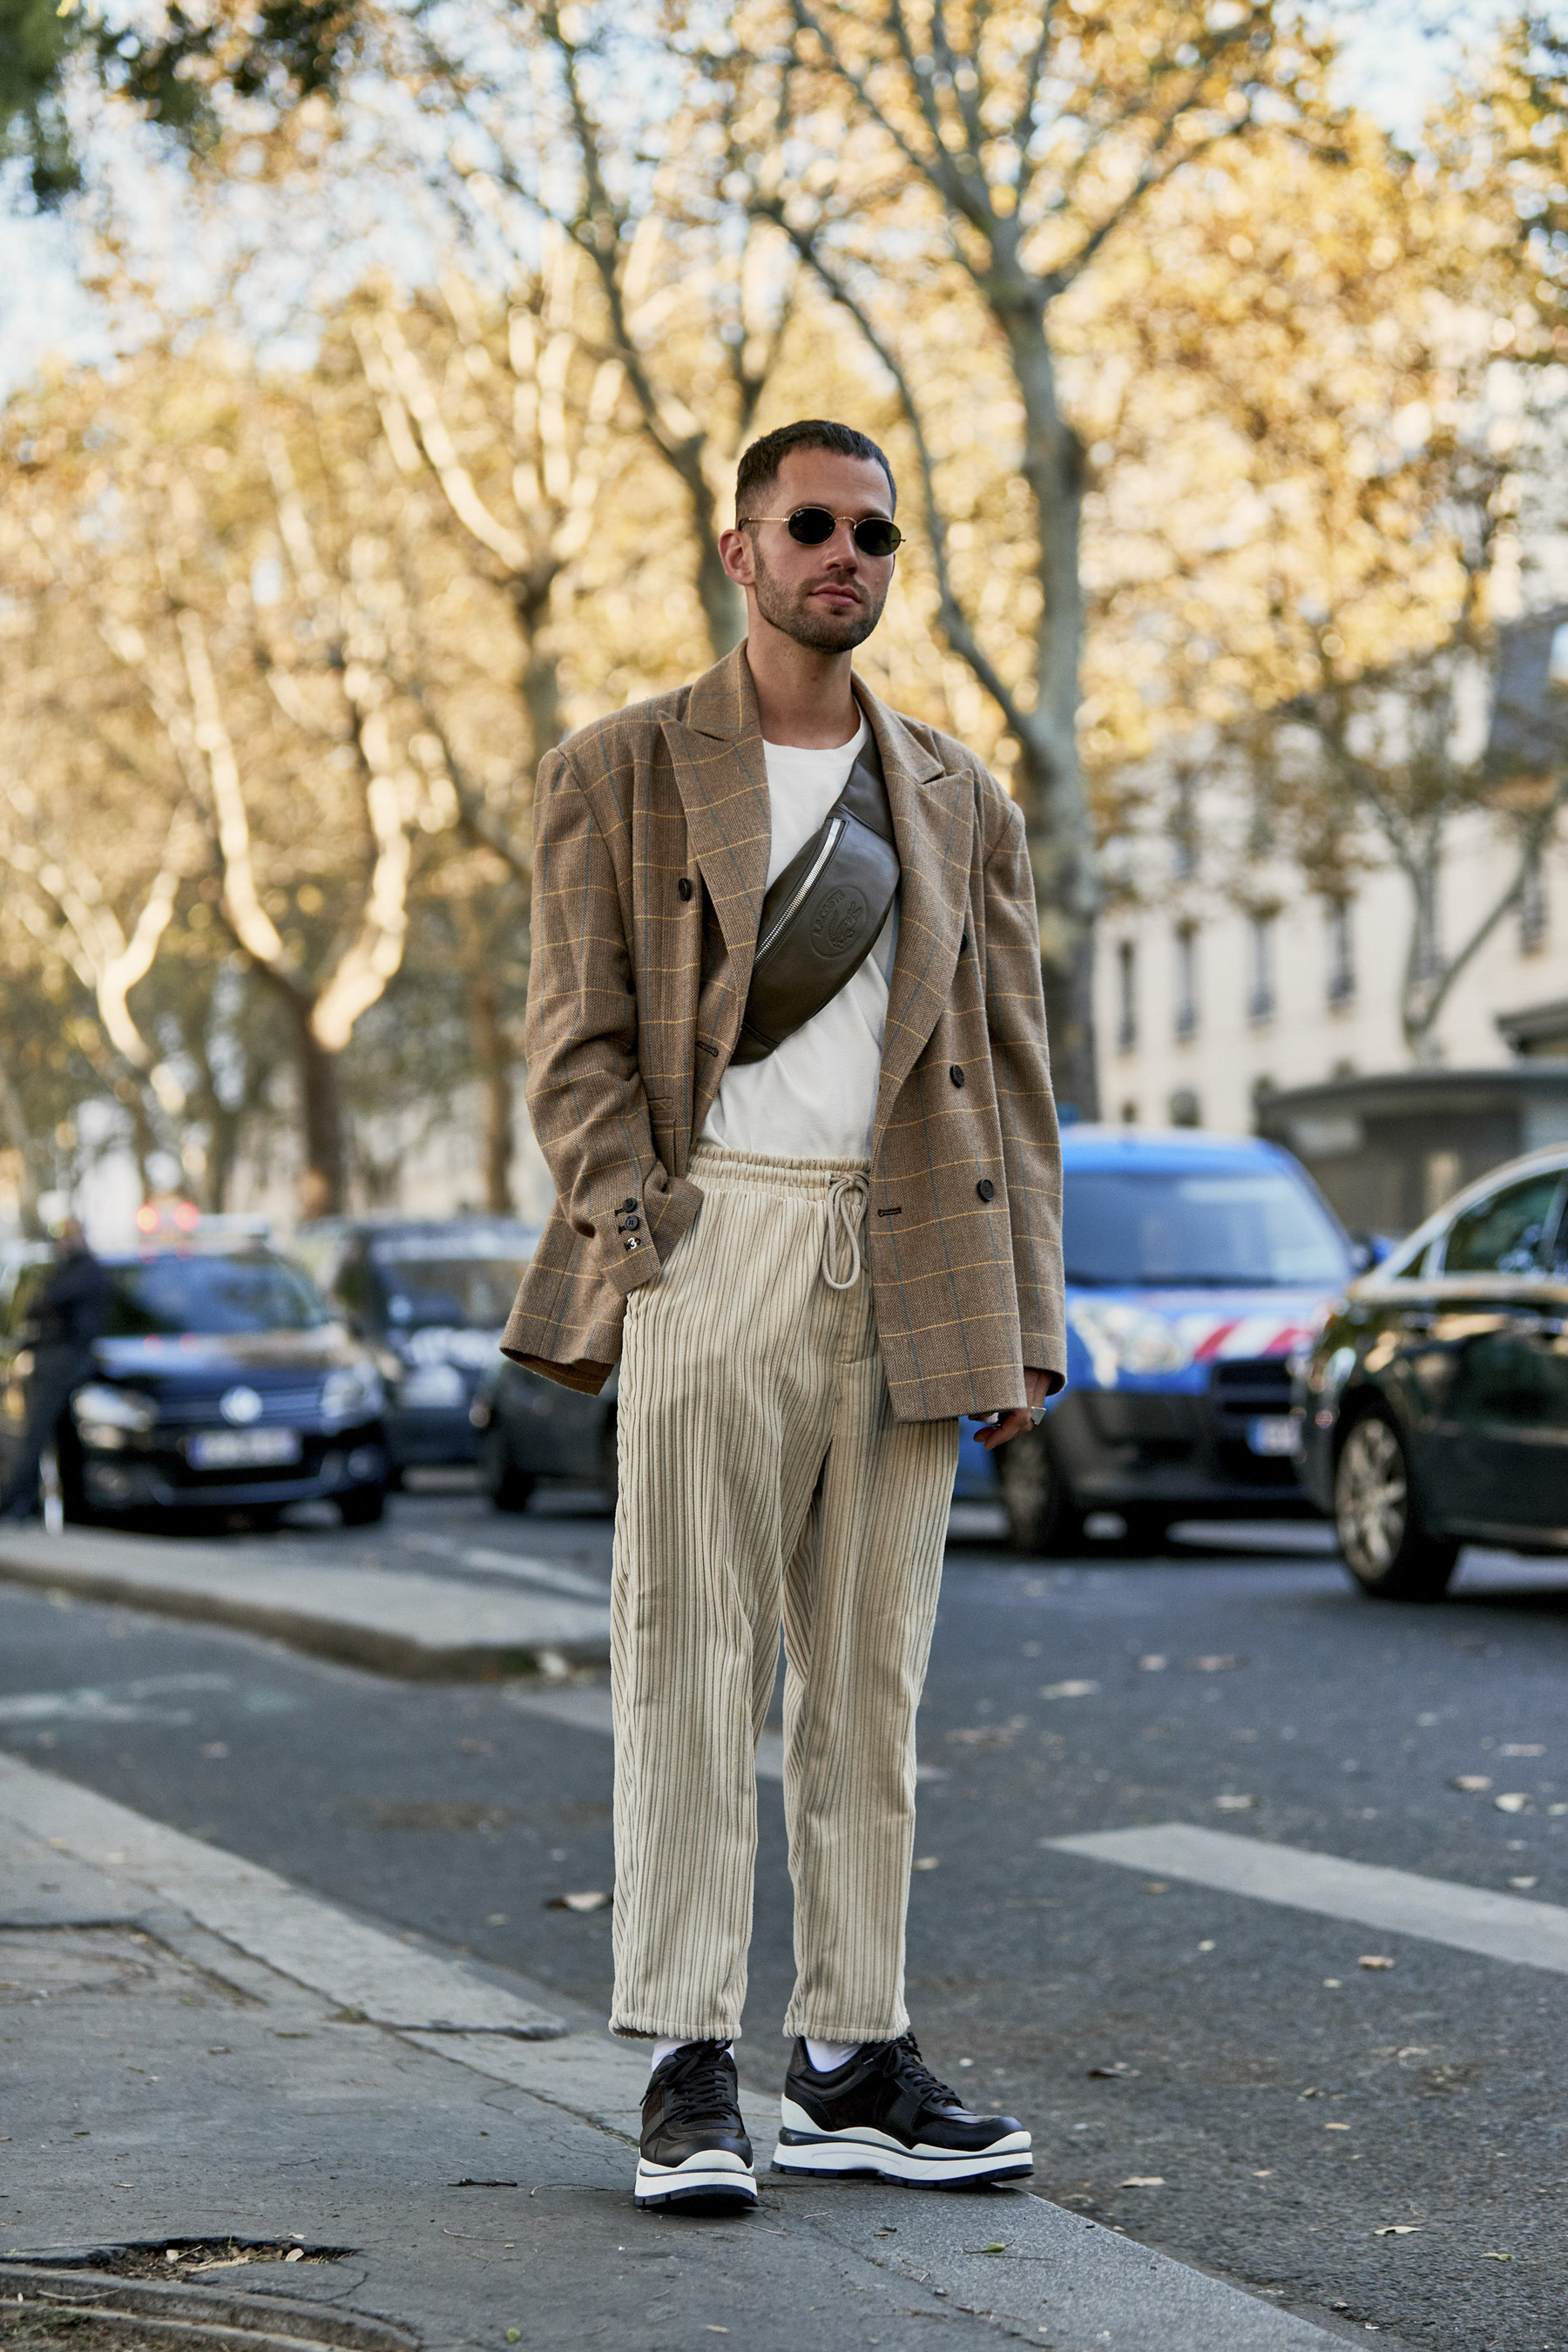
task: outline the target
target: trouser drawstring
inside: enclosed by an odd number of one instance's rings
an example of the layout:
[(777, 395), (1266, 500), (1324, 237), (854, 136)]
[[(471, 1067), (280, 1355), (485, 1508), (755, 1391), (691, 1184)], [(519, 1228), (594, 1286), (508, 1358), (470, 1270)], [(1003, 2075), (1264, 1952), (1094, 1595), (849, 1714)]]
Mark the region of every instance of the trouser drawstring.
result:
[[(858, 1172), (833, 1179), (826, 1199), (827, 1216), (821, 1263), (822, 1277), (828, 1287), (840, 1292), (852, 1288), (859, 1279), (862, 1265), (858, 1231), (868, 1198), (868, 1183), (866, 1174)], [(851, 1269), (844, 1279), (839, 1279), (835, 1270), (841, 1259), (841, 1244), (847, 1244)]]

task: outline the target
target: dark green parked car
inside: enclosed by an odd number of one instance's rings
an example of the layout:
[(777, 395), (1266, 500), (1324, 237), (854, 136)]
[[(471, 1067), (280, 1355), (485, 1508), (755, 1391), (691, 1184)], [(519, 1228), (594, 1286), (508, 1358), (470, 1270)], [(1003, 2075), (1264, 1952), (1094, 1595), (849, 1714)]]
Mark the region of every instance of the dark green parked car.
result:
[(1299, 1473), (1310, 1497), (1333, 1517), (1345, 1563), (1365, 1592), (1384, 1598), (1436, 1599), (1446, 1590), (1463, 1542), (1489, 1543), (1537, 1553), (1568, 1552), (1568, 1145), (1558, 1144), (1500, 1167), (1458, 1196), (1337, 1302), (1297, 1379), (1296, 1409), (1302, 1425)]

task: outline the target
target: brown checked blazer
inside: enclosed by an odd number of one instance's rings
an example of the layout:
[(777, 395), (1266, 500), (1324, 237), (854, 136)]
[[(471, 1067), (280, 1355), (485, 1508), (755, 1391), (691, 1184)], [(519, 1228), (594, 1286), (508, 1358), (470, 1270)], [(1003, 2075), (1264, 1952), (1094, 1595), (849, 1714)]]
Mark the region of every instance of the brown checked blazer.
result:
[[(766, 881), (772, 823), (756, 696), (742, 646), (689, 687), (630, 707), (578, 732), (541, 763), (536, 798), (531, 978), (526, 1028), (529, 1108), (559, 1195), (502, 1339), (506, 1354), (569, 1386), (597, 1391), (618, 1357), (626, 1295), (649, 1281), (699, 1214), (702, 1196), (686, 1169), (739, 1034)], [(1036, 908), (1020, 813), (976, 759), (952, 740), (889, 710), (856, 682), (881, 757), (902, 869), (899, 926), (873, 1136), (867, 1246), (879, 1338), (896, 1417), (925, 1421), (1023, 1405), (1025, 1366), (1064, 1373), (1059, 1151), (1047, 1057)]]

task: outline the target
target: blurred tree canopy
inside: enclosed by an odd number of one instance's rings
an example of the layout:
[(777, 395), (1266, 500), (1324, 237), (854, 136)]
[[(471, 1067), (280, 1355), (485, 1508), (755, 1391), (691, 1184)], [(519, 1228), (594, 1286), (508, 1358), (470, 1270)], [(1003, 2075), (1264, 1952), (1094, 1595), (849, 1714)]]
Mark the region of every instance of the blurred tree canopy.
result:
[[(1274, 830), (1319, 887), (1342, 889), (1358, 858), (1390, 857), (1408, 877), (1414, 915), (1405, 1029), (1416, 1052), (1477, 942), (1435, 949), (1428, 908), (1452, 821), (1481, 807), (1536, 858), (1564, 798), (1557, 771), (1525, 789), (1457, 745), (1457, 709), (1494, 657), (1500, 615), (1535, 597), (1568, 366), (1568, 40), (1548, 15), (1521, 15), (1450, 89), (1413, 154), (1335, 94), (1332, 47), (1274, 1), (929, 0), (450, 0), (450, 5), (154, 8), (138, 20), (0, 0), (0, 110), (37, 205), (70, 207), (100, 142), (124, 142), (179, 187), (180, 216), (237, 277), (190, 316), (138, 277), (139, 327), (112, 362), (48, 370), (0, 418), (0, 859), (7, 877), (5, 953), (60, 1036), (46, 1073), (0, 1042), (0, 1146), (45, 1162), (72, 1084), (106, 1093), (148, 1168), (172, 1160), (215, 1203), (263, 1149), (292, 1152), (312, 1207), (386, 1187), (378, 1117), (437, 1115), (458, 1082), (480, 1090), (487, 1202), (509, 1200), (535, 764), (570, 727), (690, 676), (736, 640), (743, 617), (716, 557), (741, 446), (792, 415), (847, 415), (884, 442), (905, 489), (906, 549), (865, 673), (879, 692), (969, 740), (1006, 780), (1028, 823), (1060, 1093), (1095, 1107), (1090, 971), (1101, 863), (1144, 755), (1206, 729), (1247, 746)], [(275, 267), (303, 209), (353, 228), (366, 205), (406, 228), (404, 266), (300, 272), (280, 322)], [(112, 174), (95, 188), (97, 235), (113, 248)]]

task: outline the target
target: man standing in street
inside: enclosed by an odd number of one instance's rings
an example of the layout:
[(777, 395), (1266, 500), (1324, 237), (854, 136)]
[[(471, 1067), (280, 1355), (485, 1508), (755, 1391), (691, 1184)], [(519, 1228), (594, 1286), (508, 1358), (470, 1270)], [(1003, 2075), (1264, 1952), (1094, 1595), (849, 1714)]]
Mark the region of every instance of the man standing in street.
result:
[(40, 1465), (74, 1390), (89, 1378), (92, 1366), (92, 1345), (106, 1326), (109, 1300), (109, 1278), (88, 1244), (82, 1225), (70, 1216), (61, 1225), (55, 1244), (57, 1263), (33, 1302), (30, 1318), (34, 1327), (33, 1370), (27, 1382), (26, 1423), (20, 1451), (0, 1497), (0, 1520), (29, 1519), (38, 1514)]
[(962, 745), (886, 708), (853, 678), (852, 656), (880, 617), (899, 543), (891, 469), (876, 444), (843, 425), (805, 421), (769, 435), (743, 453), (723, 562), (747, 599), (748, 640), (696, 683), (586, 727), (542, 763), (537, 791), (528, 1051), (530, 1108), (559, 1196), (502, 1341), (507, 1354), (555, 1379), (596, 1392), (618, 1359), (619, 1480), (612, 1591), (616, 1862), (613, 2031), (654, 2044), (636, 2194), (640, 2206), (756, 2201), (731, 2049), (744, 2000), (755, 1845), (755, 1756), (785, 1638), (784, 1769), (797, 1966), (777, 2166), (931, 2184), (1018, 2179), (1032, 2168), (1030, 2135), (1010, 2117), (975, 2117), (921, 2063), (904, 2004), (904, 1932), (914, 1823), (915, 1719), (932, 1633), (962, 1414), (996, 1416), (983, 1442), (1002, 1444), (1037, 1417), (1064, 1368), (1058, 1139), (1048, 1071), (1036, 909), (1020, 811)]

